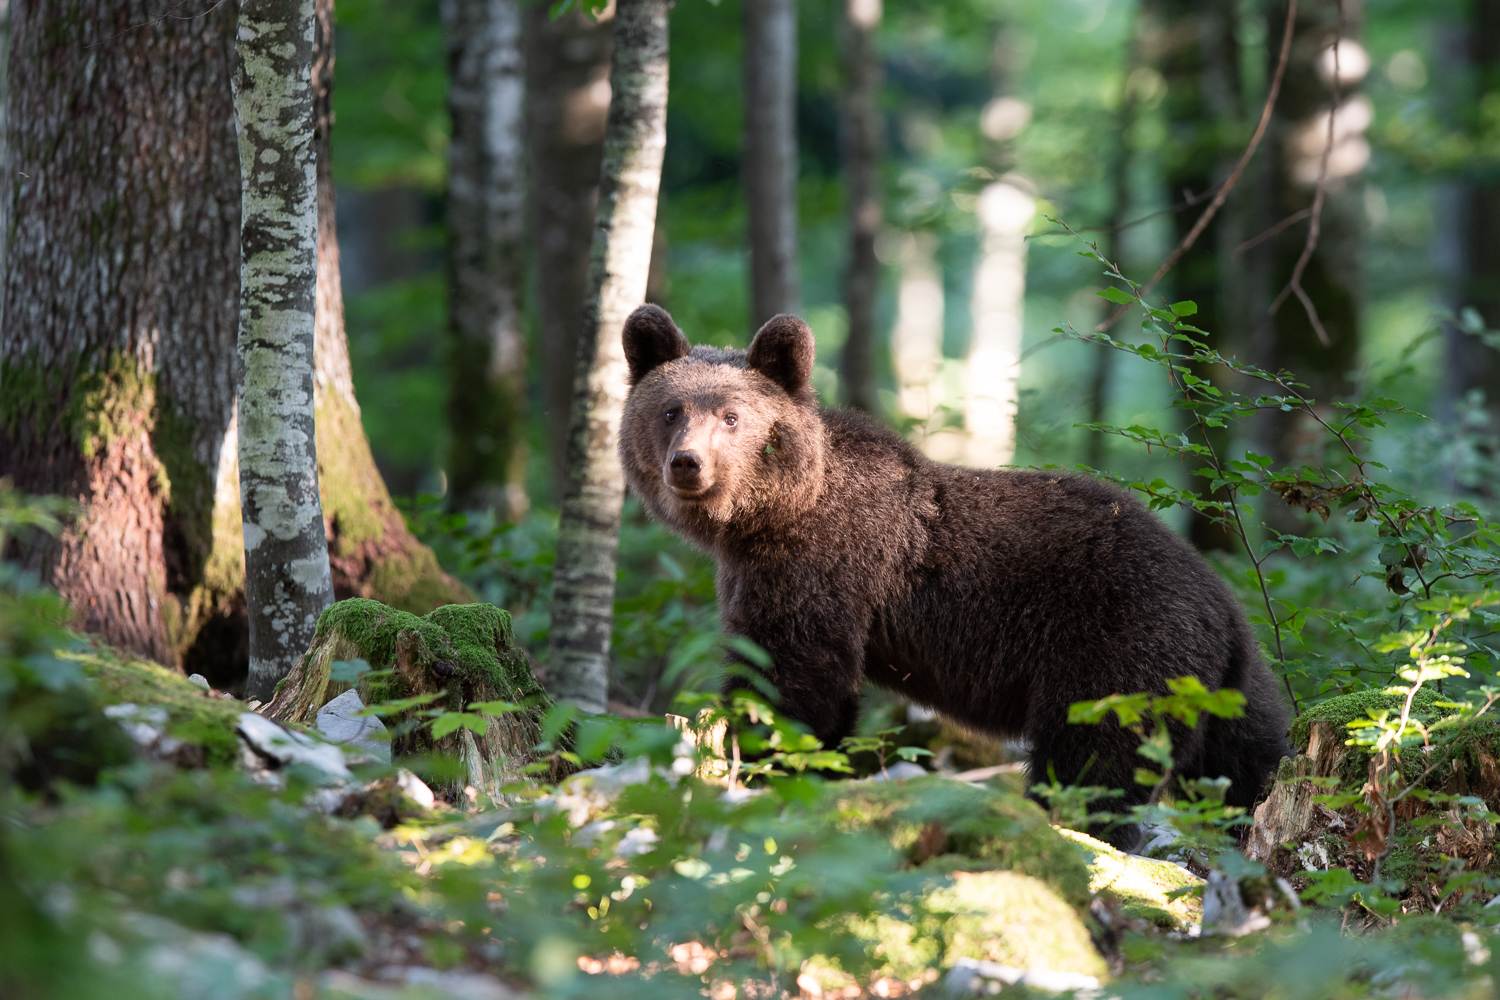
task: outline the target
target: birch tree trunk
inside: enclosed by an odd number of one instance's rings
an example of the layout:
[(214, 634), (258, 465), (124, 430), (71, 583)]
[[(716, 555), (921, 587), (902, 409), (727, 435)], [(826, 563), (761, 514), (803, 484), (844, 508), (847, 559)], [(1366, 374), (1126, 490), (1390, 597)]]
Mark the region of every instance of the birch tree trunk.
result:
[(267, 700), (310, 643), (319, 613), (334, 600), (318, 481), (314, 395), (315, 306), (317, 282), (318, 213), (314, 102), (311, 82), (315, 24), (313, 0), (243, 0), (240, 13), (235, 93), (242, 184), (240, 329), (238, 345), (241, 368), (239, 458), (249, 624), (248, 696)]
[(626, 390), (626, 367), (621, 339), (624, 321), (645, 297), (665, 143), (668, 66), (668, 0), (618, 0), (614, 20), (611, 90), (584, 324), (579, 337), (568, 445), (569, 482), (562, 503), (551, 610), (548, 686), (555, 699), (572, 699), (587, 711), (605, 711), (618, 534), (624, 483), (618, 453), (618, 432)]
[(450, 505), (456, 509), (489, 509), (501, 520), (516, 520), (526, 514), (524, 428), (525, 339), (521, 325), (525, 191), (523, 170), (525, 91), (521, 0), (444, 0), (442, 11), (449, 53), (449, 108), (452, 125), (447, 198), (449, 426), (448, 480)]
[(537, 293), (538, 340), (544, 372), (544, 411), (559, 497), (567, 490), (567, 441), (578, 333), (582, 325), (606, 119), (610, 103), (610, 39), (613, 11), (607, 8), (596, 23), (577, 11), (551, 21), (543, 4), (527, 10), (527, 124), (531, 172), (530, 204)]
[(795, 0), (750, 0), (743, 5), (744, 30), (745, 118), (743, 176), (747, 200), (751, 282), (751, 330), (757, 329), (776, 314), (796, 314), (800, 308), (797, 220), (798, 150), (796, 128), (797, 106), (797, 13)]
[(942, 347), (945, 311), (945, 295), (942, 276), (936, 257), (937, 237), (929, 231), (906, 233), (901, 240), (898, 256), (899, 277), (896, 318), (892, 331), (892, 358), (897, 384), (897, 403), (901, 416), (916, 422), (915, 441), (931, 458), (942, 455), (941, 447), (933, 449), (943, 432), (932, 423), (941, 399), (937, 380), (942, 361)]
[(879, 171), (883, 134), (878, 98), (883, 73), (878, 51), (878, 32), (882, 17), (882, 0), (841, 0), (843, 57), (845, 84), (842, 113), (842, 148), (848, 231), (848, 255), (842, 288), (848, 321), (848, 332), (840, 365), (846, 404), (873, 413), (878, 409), (874, 368), (875, 306), (880, 267), (875, 252), (875, 241), (883, 216)]
[(980, 241), (971, 301), (971, 336), (967, 359), (967, 385), (964, 407), (964, 461), (971, 466), (986, 468), (1009, 464), (1014, 458), (1026, 281), (1026, 236), (1035, 215), (1035, 200), (1031, 182), (1012, 171), (1015, 159), (1013, 141), (1031, 120), (1030, 105), (1012, 95), (1016, 56), (1011, 31), (1003, 27), (997, 32), (992, 63), (997, 95), (982, 111), (980, 128), (988, 143), (989, 166), (999, 179), (985, 186), (976, 201)]
[[(230, 80), (237, 6), (231, 1), (191, 19), (161, 18), (157, 5), (139, 0), (16, 0), (10, 5), (11, 41), (6, 117), (9, 181), (4, 187), (8, 234), (0, 339), (0, 471), (28, 493), (61, 494), (82, 504), (82, 512), (57, 539), (45, 538), (19, 554), (74, 606), (78, 628), (165, 663), (209, 669), (235, 657), (234, 630), (205, 629), (206, 622), (235, 620), (242, 554), (233, 461), (233, 353), (238, 312), (240, 195)], [(129, 30), (129, 44), (111, 42)]]
[(344, 319), (334, 183), (331, 174), (332, 97), (334, 60), (334, 0), (316, 0), (316, 28), (312, 81), (317, 130), (318, 253), (314, 361), (314, 395), (318, 481), (335, 598), (366, 597), (421, 616), (444, 604), (473, 602), (473, 594), (441, 569), (432, 551), (413, 536), (377, 468), (362, 423), (354, 387)]
[(1035, 198), (1015, 180), (1000, 180), (987, 185), (980, 193), (977, 205), (981, 242), (971, 301), (972, 330), (967, 365), (967, 389), (964, 412), (965, 441), (964, 462), (972, 467), (989, 468), (1009, 464), (1014, 458), (1026, 276), (1026, 234), (1035, 215)]
[[(1369, 98), (1357, 91), (1370, 61), (1359, 43), (1360, 0), (1302, 0), (1298, 5), (1291, 51), (1280, 99), (1270, 132), (1271, 198), (1264, 228), (1315, 208), (1321, 174), (1324, 196), (1318, 218), (1319, 234), (1300, 281), (1322, 327), (1321, 335), (1297, 295), (1287, 295), (1272, 315), (1269, 368), (1288, 368), (1309, 386), (1306, 393), (1323, 406), (1353, 389), (1349, 377), (1358, 357), (1362, 311), (1361, 249), (1365, 234), (1362, 174), (1371, 156), (1365, 133), (1374, 112)], [(1297, 223), (1255, 249), (1268, 257), (1271, 297), (1288, 288), (1307, 246), (1308, 224)], [(1319, 461), (1307, 442), (1322, 439), (1294, 415), (1273, 413), (1266, 427), (1268, 453), (1280, 462)], [(1279, 503), (1268, 510), (1273, 528), (1293, 530), (1298, 515)], [(1270, 24), (1284, 24), (1285, 4), (1276, 4), (1270, 13)], [(1334, 88), (1334, 40), (1338, 40), (1339, 86)], [(1273, 67), (1277, 56), (1279, 37), (1267, 40)], [(1334, 143), (1328, 145), (1331, 119)]]

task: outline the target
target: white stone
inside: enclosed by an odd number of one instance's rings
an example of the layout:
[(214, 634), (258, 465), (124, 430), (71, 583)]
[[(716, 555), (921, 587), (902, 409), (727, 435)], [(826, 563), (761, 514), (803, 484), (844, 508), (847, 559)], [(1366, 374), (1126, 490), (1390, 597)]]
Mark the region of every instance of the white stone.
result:
[(189, 682), (206, 690), (212, 689), (209, 681), (201, 674), (195, 673), (188, 676)]
[(318, 710), (315, 721), (317, 730), (330, 740), (385, 763), (391, 762), (390, 738), (387, 729), (379, 719), (358, 714), (365, 707), (357, 692), (351, 689), (331, 700)]
[(345, 763), (343, 752), (335, 745), (319, 742), (304, 734), (289, 730), (271, 720), (252, 712), (243, 712), (238, 718), (236, 728), (243, 739), (258, 753), (284, 766), (299, 763), (309, 766), (331, 779), (345, 781), (353, 778)]
[(432, 809), (435, 804), (435, 796), (430, 787), (412, 772), (403, 769), (398, 772), (398, 786), (403, 793), (424, 809)]
[(929, 772), (919, 764), (909, 761), (899, 761), (889, 765), (883, 772), (877, 772), (867, 780), (873, 781), (889, 781), (926, 776)]

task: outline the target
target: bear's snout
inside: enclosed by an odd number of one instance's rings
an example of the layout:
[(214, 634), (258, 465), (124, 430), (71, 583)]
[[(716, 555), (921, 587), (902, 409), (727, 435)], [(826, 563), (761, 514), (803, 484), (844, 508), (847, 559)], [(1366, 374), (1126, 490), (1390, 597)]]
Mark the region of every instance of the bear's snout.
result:
[(667, 485), (676, 490), (695, 492), (700, 491), (713, 484), (704, 481), (704, 463), (696, 451), (689, 449), (680, 449), (673, 452), (669, 458), (666, 479)]

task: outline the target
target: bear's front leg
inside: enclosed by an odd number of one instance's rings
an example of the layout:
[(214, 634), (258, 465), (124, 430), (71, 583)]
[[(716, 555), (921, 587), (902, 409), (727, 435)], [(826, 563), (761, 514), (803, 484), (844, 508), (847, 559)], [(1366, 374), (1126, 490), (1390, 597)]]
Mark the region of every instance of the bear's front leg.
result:
[[(841, 614), (816, 614), (818, 602), (811, 602), (797, 613), (773, 607), (746, 607), (752, 602), (740, 601), (738, 607), (725, 609), (724, 631), (751, 639), (768, 653), (772, 662), (766, 670), (757, 668), (735, 653), (730, 658), (751, 670), (758, 670), (777, 691), (776, 705), (784, 715), (807, 726), (826, 749), (837, 749), (842, 741), (855, 731), (863, 673), (864, 629), (860, 627), (858, 611), (840, 607)], [(732, 675), (726, 678), (725, 691), (753, 688), (746, 677)]]

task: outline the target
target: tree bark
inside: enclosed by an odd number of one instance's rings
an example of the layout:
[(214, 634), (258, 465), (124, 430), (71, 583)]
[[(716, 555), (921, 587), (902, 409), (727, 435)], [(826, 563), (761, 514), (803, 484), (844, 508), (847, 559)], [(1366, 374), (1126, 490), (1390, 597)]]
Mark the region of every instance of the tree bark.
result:
[(451, 121), (447, 209), (449, 298), (447, 330), (449, 451), (447, 469), (450, 505), (455, 509), (487, 509), (501, 520), (518, 520), (526, 513), (524, 427), (525, 342), (521, 322), (525, 191), (523, 169), (525, 92), (520, 0), (445, 0), (442, 7), (450, 63), (449, 106)]
[(751, 282), (752, 331), (777, 314), (796, 314), (800, 308), (797, 220), (798, 154), (796, 125), (797, 99), (797, 13), (795, 0), (750, 0), (743, 5), (744, 31), (745, 111), (744, 155), (742, 169), (747, 203)]
[(878, 32), (882, 17), (882, 0), (841, 0), (844, 85), (841, 138), (848, 226), (848, 255), (843, 283), (843, 295), (848, 321), (848, 332), (840, 364), (846, 405), (873, 413), (878, 411), (874, 365), (875, 307), (880, 266), (875, 253), (875, 241), (883, 216), (879, 171), (883, 140), (883, 130), (878, 101), (883, 72), (878, 51)]
[(530, 7), (527, 16), (527, 128), (532, 182), (530, 200), (536, 280), (538, 336), (544, 373), (544, 417), (559, 497), (566, 491), (568, 430), (578, 336), (582, 325), (606, 120), (610, 102), (610, 34), (612, 14), (608, 9), (596, 23), (576, 11), (552, 22), (544, 5)]
[(239, 461), (249, 624), (248, 695), (267, 700), (310, 643), (320, 614), (334, 599), (318, 480), (314, 391), (315, 310), (318, 262), (318, 209), (314, 103), (311, 83), (315, 24), (313, 0), (243, 0), (234, 81), (242, 183), (241, 258)]
[(370, 598), (420, 616), (441, 605), (473, 602), (473, 594), (441, 569), (432, 551), (413, 536), (377, 468), (361, 420), (354, 388), (344, 319), (334, 183), (331, 174), (332, 93), (334, 60), (334, 0), (316, 0), (317, 27), (312, 82), (317, 122), (318, 256), (314, 367), (314, 403), (316, 411), (318, 479), (335, 596), (341, 600), (353, 597)]
[[(1194, 227), (1213, 191), (1230, 175), (1241, 148), (1232, 144), (1243, 113), (1239, 80), (1238, 5), (1231, 0), (1153, 0), (1145, 10), (1144, 55), (1148, 63), (1157, 67), (1166, 84), (1165, 112), (1168, 139), (1164, 152), (1164, 179), (1169, 203), (1176, 206), (1193, 199), (1198, 203), (1173, 213), (1174, 246)], [(1235, 209), (1218, 214), (1170, 273), (1174, 299), (1194, 301), (1199, 308), (1193, 323), (1205, 331), (1207, 344), (1230, 355), (1243, 338), (1236, 328), (1236, 311), (1230, 307), (1235, 269), (1227, 264), (1230, 253), (1242, 240)], [(1189, 525), (1190, 537), (1198, 548), (1237, 551), (1238, 537), (1204, 516), (1193, 516)], [(1194, 375), (1219, 383), (1228, 372), (1194, 365)], [(1228, 432), (1219, 431), (1207, 442), (1222, 454), (1230, 445)], [(1225, 490), (1212, 495), (1206, 480), (1198, 480), (1199, 492), (1227, 501)]]
[[(1334, 144), (1327, 158), (1324, 201), (1319, 218), (1320, 233), (1301, 282), (1328, 339), (1325, 345), (1297, 296), (1288, 295), (1271, 318), (1269, 367), (1290, 369), (1307, 387), (1306, 393), (1324, 407), (1353, 389), (1349, 376), (1357, 358), (1362, 310), (1361, 247), (1364, 236), (1363, 171), (1371, 153), (1364, 135), (1372, 105), (1357, 89), (1366, 60), (1356, 41), (1360, 22), (1359, 0), (1304, 0), (1298, 4), (1292, 48), (1266, 156), (1271, 169), (1269, 213), (1262, 221), (1265, 228), (1313, 207), (1328, 141), (1330, 113), (1333, 109)], [(1316, 444), (1322, 437), (1295, 416), (1275, 413), (1266, 426), (1268, 453), (1281, 462), (1318, 461)], [(1267, 256), (1271, 297), (1287, 288), (1307, 242), (1308, 224), (1298, 223), (1256, 248)], [(1343, 23), (1337, 108), (1333, 108), (1332, 46)], [(1272, 526), (1290, 530), (1299, 523), (1289, 508), (1271, 507)], [(1284, 24), (1285, 4), (1277, 4), (1270, 16), (1270, 24)], [(1268, 40), (1273, 68), (1280, 37)]]
[[(1447, 223), (1440, 238), (1454, 243), (1449, 276), (1448, 299), (1456, 313), (1471, 308), (1486, 330), (1500, 330), (1500, 184), (1492, 175), (1459, 177), (1444, 193), (1450, 206)], [(1468, 24), (1454, 33), (1445, 53), (1449, 70), (1458, 69), (1466, 79), (1476, 81), (1477, 87), (1457, 96), (1454, 118), (1477, 138), (1482, 128), (1477, 120), (1479, 102), (1500, 94), (1500, 0), (1469, 0)], [(1482, 392), (1489, 437), (1500, 433), (1500, 353), (1466, 330), (1462, 321), (1445, 325), (1444, 391), (1439, 396), (1440, 417), (1454, 423), (1464, 410), (1462, 404), (1477, 390)], [(1465, 477), (1460, 469), (1458, 485), (1468, 489), (1481, 488), (1492, 495), (1498, 485)]]
[(897, 385), (897, 404), (901, 417), (914, 422), (913, 437), (923, 452), (938, 458), (929, 449), (943, 432), (933, 424), (941, 401), (940, 387), (936, 382), (943, 361), (942, 350), (945, 309), (945, 293), (940, 265), (937, 260), (938, 238), (928, 230), (903, 234), (898, 258), (899, 276), (896, 319), (892, 331), (892, 359)]
[(562, 504), (552, 598), (548, 682), (550, 693), (557, 699), (572, 699), (588, 711), (605, 711), (617, 546), (624, 483), (618, 452), (618, 432), (626, 391), (626, 368), (621, 338), (624, 321), (645, 297), (665, 143), (668, 63), (668, 0), (619, 0), (614, 18), (612, 96), (606, 130), (584, 323), (578, 344), (568, 446), (569, 482)]
[(230, 613), (239, 585), (242, 553), (232, 455), (234, 396), (231, 361), (238, 316), (240, 193), (230, 81), (237, 9), (232, 1), (191, 19), (166, 18), (143, 0), (20, 0), (9, 5), (12, 31), (7, 116), (9, 236), (0, 333), (0, 471), (27, 492), (61, 494), (81, 503), (81, 513), (56, 540), (44, 538), (22, 554), (73, 606), (78, 627), (126, 649), (173, 665), (192, 655), (206, 620)]

